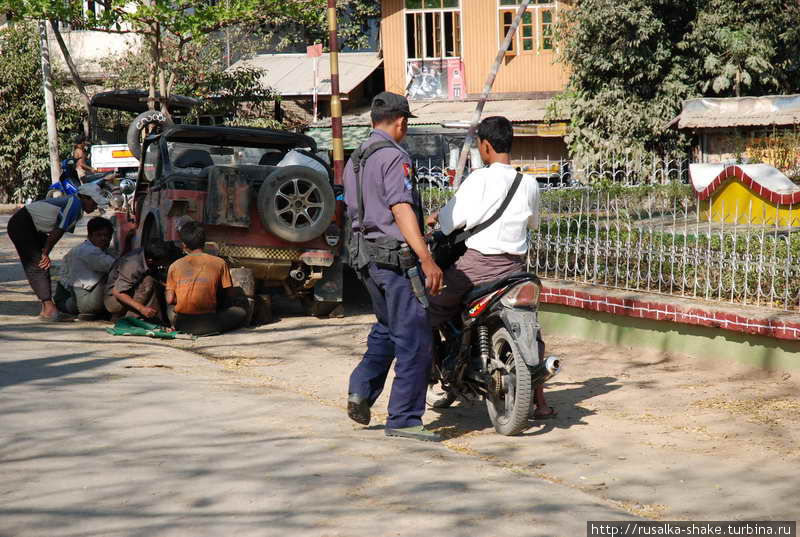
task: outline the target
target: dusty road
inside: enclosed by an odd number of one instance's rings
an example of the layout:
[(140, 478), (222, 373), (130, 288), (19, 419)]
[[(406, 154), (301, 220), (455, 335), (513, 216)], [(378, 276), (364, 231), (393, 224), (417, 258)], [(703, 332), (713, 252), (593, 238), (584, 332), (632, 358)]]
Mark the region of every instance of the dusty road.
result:
[[(795, 519), (800, 510), (797, 443), (800, 433), (796, 374), (747, 370), (724, 360), (698, 361), (689, 357), (592, 344), (566, 338), (548, 338), (549, 351), (563, 356), (567, 368), (547, 388), (560, 417), (536, 425), (520, 438), (496, 436), (481, 405), (462, 405), (426, 416), (426, 421), (449, 439), (441, 446), (384, 438), (380, 425), (385, 401), (379, 401), (373, 427), (356, 427), (344, 414), (345, 379), (361, 354), (372, 316), (362, 313), (335, 320), (319, 320), (285, 314), (279, 322), (218, 337), (166, 343), (139, 338), (115, 338), (105, 334), (103, 323), (39, 324), (32, 315), (38, 310), (4, 231), (5, 217), (0, 217), (0, 530), (0, 535), (350, 535), (584, 535), (586, 520), (638, 517), (672, 519)], [(78, 238), (63, 243), (54, 257), (59, 258)]]

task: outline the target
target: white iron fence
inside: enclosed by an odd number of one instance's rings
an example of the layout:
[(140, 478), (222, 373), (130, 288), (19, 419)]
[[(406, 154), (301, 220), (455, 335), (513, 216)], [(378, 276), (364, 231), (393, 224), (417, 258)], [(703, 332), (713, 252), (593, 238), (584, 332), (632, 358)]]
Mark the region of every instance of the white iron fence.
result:
[[(572, 179), (557, 184), (540, 177), (542, 188), (540, 229), (532, 232), (528, 257), (529, 269), (543, 277), (625, 289), (794, 311), (800, 310), (800, 207), (788, 207), (780, 219), (772, 218), (766, 208), (727, 206), (720, 200), (698, 201), (688, 183), (688, 166), (678, 162), (644, 172), (642, 168), (635, 170), (624, 163), (617, 166), (581, 168), (584, 177), (596, 177), (592, 185)], [(419, 184), (425, 212), (437, 210), (453, 195), (451, 186), (429, 182)]]

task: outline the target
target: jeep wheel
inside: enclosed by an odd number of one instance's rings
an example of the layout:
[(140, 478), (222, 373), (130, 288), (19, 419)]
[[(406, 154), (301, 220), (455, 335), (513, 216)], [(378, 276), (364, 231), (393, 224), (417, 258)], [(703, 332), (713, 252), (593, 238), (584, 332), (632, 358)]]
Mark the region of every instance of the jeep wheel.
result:
[[(126, 139), (128, 147), (131, 152), (136, 159), (141, 161), (142, 151), (142, 144), (145, 137), (152, 132), (157, 132), (173, 124), (172, 120), (159, 110), (148, 110), (138, 115), (131, 123), (128, 128)], [(149, 126), (155, 126), (155, 131), (149, 128)]]
[(266, 178), (260, 188), (258, 198), (258, 211), (264, 228), (281, 238), (290, 242), (305, 242), (320, 236), (332, 221), (335, 210), (335, 199), (333, 191), (326, 177), (312, 169), (302, 166), (288, 166), (277, 169)]

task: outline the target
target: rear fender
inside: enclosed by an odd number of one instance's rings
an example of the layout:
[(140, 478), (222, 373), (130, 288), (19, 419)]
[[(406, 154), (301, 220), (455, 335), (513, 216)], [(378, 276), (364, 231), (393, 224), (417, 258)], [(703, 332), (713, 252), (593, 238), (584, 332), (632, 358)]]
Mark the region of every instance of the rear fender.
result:
[(532, 310), (515, 309), (503, 307), (499, 312), (499, 316), (503, 324), (514, 339), (520, 351), (525, 362), (530, 367), (538, 366), (540, 359), (536, 337), (539, 330), (537, 312)]

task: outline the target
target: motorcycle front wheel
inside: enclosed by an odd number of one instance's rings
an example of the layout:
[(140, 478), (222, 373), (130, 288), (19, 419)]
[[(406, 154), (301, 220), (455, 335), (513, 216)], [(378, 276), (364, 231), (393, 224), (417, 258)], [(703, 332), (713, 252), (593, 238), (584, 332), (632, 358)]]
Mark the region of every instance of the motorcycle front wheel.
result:
[(505, 369), (499, 376), (500, 380), (490, 392), (486, 399), (487, 407), (490, 419), (499, 434), (510, 436), (518, 434), (528, 427), (528, 420), (532, 397), (531, 379), (529, 370), (517, 348), (511, 336), (505, 328), (500, 328), (492, 335), (491, 342), (494, 355), (500, 361), (505, 364)]

